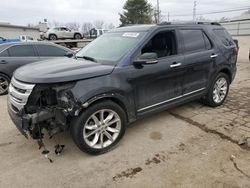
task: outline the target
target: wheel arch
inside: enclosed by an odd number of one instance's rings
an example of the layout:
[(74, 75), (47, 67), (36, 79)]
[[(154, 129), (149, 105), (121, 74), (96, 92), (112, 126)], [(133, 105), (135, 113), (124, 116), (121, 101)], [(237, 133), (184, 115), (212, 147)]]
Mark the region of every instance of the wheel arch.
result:
[(48, 36), (49, 39), (51, 35), (55, 35), (58, 39), (58, 36), (54, 33), (50, 33)]
[(129, 112), (131, 111), (128, 105), (126, 105), (126, 101), (123, 98), (123, 97), (117, 94), (113, 93), (106, 93), (98, 95), (97, 95), (89, 99), (82, 103), (82, 106), (83, 110), (84, 110), (93, 105), (100, 102), (109, 100), (119, 105), (124, 111), (126, 115), (126, 119), (128, 123), (134, 121), (135, 117)]
[(229, 68), (223, 67), (225, 68), (223, 68), (217, 73), (225, 73), (229, 78), (230, 84), (232, 81), (232, 73)]
[(82, 38), (82, 34), (78, 32), (75, 32), (74, 34), (74, 38), (78, 33)]
[(0, 72), (0, 74), (1, 74), (9, 78), (9, 80), (11, 80), (11, 76), (3, 72)]

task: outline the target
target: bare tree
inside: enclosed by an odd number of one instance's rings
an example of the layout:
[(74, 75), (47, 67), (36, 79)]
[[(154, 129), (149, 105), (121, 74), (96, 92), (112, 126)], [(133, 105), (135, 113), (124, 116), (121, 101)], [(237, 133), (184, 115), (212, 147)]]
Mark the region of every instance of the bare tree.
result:
[(75, 30), (79, 30), (80, 26), (80, 24), (76, 22), (69, 22), (64, 25), (70, 29)]
[(89, 33), (89, 31), (93, 28), (93, 24), (90, 22), (86, 22), (82, 24), (82, 32), (85, 33)]
[(93, 25), (94, 25), (96, 29), (102, 29), (104, 24), (104, 21), (100, 20), (95, 20), (97, 21), (94, 21)]
[(52, 21), (54, 22), (49, 22), (48, 24), (50, 28), (57, 27), (59, 27), (63, 25), (62, 23), (57, 21)]

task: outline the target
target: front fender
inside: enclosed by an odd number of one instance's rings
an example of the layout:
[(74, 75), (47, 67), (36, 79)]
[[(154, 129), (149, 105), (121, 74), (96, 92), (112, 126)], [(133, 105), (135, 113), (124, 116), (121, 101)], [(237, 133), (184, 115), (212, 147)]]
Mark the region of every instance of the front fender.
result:
[(130, 122), (134, 121), (136, 115), (135, 111), (136, 113), (134, 102), (133, 91), (128, 84), (124, 83), (120, 83), (123, 82), (119, 79), (116, 79), (112, 78), (108, 75), (109, 76), (102, 76), (100, 77), (83, 80), (78, 81), (75, 86), (71, 89), (71, 91), (74, 96), (76, 101), (81, 104), (82, 108), (86, 108), (96, 101), (104, 99), (110, 99), (119, 104), (124, 110), (128, 117), (128, 121)]

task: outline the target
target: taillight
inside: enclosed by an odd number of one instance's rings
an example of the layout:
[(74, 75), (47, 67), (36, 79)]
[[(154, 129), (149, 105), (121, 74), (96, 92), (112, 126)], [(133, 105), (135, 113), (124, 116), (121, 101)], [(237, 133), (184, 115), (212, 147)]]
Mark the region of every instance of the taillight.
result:
[(237, 48), (236, 46), (234, 49), (233, 47), (233, 52), (236, 54), (238, 54), (239, 50), (238, 46)]

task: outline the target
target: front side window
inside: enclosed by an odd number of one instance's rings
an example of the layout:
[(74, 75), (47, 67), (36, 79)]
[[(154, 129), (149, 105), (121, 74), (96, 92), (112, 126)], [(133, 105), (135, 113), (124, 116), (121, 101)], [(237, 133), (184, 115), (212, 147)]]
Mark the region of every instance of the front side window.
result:
[(18, 46), (13, 46), (8, 49), (9, 56), (14, 57), (31, 57), (36, 56), (35, 53), (34, 49), (32, 45), (16, 45)]
[[(184, 42), (185, 50), (186, 53), (198, 52), (199, 51), (207, 50), (207, 48), (210, 48), (211, 50), (211, 46), (209, 46), (209, 45), (210, 41), (209, 41), (206, 35), (205, 36), (202, 30), (192, 30), (186, 29), (184, 30), (180, 30), (180, 35), (181, 33)], [(208, 41), (205, 42), (205, 40), (208, 40)], [(206, 43), (207, 43), (208, 46), (206, 46)]]
[(176, 42), (175, 31), (164, 31), (166, 32), (161, 32), (157, 34), (145, 45), (141, 51), (141, 54), (146, 53), (152, 53), (152, 52), (157, 54), (158, 58), (160, 58), (177, 54), (177, 49)]
[(64, 50), (60, 48), (54, 46), (46, 45), (38, 45), (36, 46), (38, 51), (39, 56), (44, 57), (59, 57), (64, 56), (67, 52)]
[(77, 53), (76, 56), (78, 58), (89, 57), (93, 58), (99, 63), (106, 64), (110, 64), (114, 65), (118, 63), (130, 50), (136, 47), (136, 46), (146, 34), (145, 32), (119, 32), (115, 33), (107, 33), (96, 39)]

